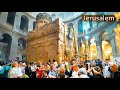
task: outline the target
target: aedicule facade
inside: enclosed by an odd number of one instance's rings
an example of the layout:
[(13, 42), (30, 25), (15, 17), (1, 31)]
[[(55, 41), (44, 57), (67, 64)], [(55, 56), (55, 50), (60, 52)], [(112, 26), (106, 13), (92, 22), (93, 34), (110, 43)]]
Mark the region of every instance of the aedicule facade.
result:
[[(49, 14), (43, 13), (41, 13), (37, 15), (36, 20), (36, 27), (33, 31), (29, 32), (28, 36), (27, 37), (27, 58), (28, 62), (36, 62), (34, 61), (48, 62), (48, 60), (52, 60), (54, 59), (59, 63), (61, 63), (62, 60), (66, 60), (69, 61), (74, 55), (72, 53), (70, 54), (69, 52), (74, 52), (73, 45), (74, 47), (73, 43), (71, 44), (69, 43), (71, 47), (68, 46), (68, 43), (69, 41), (67, 37), (68, 33), (68, 27), (70, 27), (64, 24), (64, 23), (59, 20), (59, 18), (53, 21), (52, 20), (51, 16), (47, 15)], [(74, 42), (74, 40), (71, 40), (71, 42)]]

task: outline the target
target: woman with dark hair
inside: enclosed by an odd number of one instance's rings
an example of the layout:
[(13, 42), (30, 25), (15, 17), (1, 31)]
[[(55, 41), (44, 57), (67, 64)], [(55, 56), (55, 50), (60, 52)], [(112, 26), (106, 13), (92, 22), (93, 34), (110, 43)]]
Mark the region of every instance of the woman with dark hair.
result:
[(32, 73), (31, 68), (31, 67), (30, 63), (27, 63), (27, 66), (25, 68), (25, 74), (29, 76), (30, 79), (31, 76), (31, 71)]
[(36, 78), (36, 71), (37, 69), (36, 62), (35, 62), (31, 64), (31, 72), (32, 70), (31, 78)]
[[(91, 69), (88, 73), (88, 76), (91, 78), (104, 78), (101, 72), (101, 70), (99, 66), (95, 66), (97, 67), (91, 67)], [(91, 71), (93, 75), (90, 75)]]

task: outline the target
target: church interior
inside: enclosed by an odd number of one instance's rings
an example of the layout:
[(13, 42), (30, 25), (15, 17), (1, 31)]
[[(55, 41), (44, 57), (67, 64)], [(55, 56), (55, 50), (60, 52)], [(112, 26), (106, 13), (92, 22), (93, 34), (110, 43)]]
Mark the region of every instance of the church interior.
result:
[[(91, 60), (97, 60), (95, 59), (105, 60), (116, 61), (114, 60), (120, 61), (120, 13), (118, 12), (0, 12), (0, 61), (9, 60), (15, 60), (17, 59), (21, 60), (25, 60), (29, 62), (41, 61), (42, 62), (48, 62), (48, 60), (52, 60), (54, 59), (59, 63), (61, 63), (63, 59), (64, 60), (69, 61), (74, 58), (78, 61)], [(114, 15), (116, 16), (116, 20), (112, 22), (107, 22), (83, 21), (82, 19), (82, 15)]]

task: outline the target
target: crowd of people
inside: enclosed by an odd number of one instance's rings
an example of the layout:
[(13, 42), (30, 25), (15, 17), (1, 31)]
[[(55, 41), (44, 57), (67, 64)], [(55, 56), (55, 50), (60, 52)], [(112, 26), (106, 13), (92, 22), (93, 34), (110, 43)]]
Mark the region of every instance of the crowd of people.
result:
[(15, 62), (0, 61), (0, 78), (120, 78), (120, 67), (119, 63), (114, 63), (108, 60), (103, 61), (98, 59), (96, 60), (87, 60), (79, 62), (76, 61), (78, 60), (73, 59), (69, 62), (68, 62), (64, 60), (59, 64), (54, 60), (53, 59), (52, 63), (50, 59), (48, 62), (43, 63), (39, 61), (37, 62), (29, 63), (25, 61), (13, 61)]

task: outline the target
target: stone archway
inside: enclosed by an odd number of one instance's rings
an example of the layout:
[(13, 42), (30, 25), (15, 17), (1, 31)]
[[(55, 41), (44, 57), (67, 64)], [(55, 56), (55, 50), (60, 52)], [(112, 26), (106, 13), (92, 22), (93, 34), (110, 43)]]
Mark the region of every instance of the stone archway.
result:
[(14, 24), (14, 23), (16, 12), (8, 12), (7, 20), (7, 24), (8, 23), (13, 26)]
[(27, 16), (23, 15), (22, 15), (21, 19), (20, 28), (23, 32), (28, 32), (28, 28), (29, 20)]
[(0, 41), (0, 56), (2, 59), (3, 60), (9, 59), (11, 47), (12, 38), (9, 34), (5, 33), (2, 35), (2, 39)]

